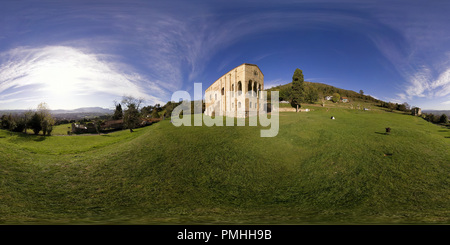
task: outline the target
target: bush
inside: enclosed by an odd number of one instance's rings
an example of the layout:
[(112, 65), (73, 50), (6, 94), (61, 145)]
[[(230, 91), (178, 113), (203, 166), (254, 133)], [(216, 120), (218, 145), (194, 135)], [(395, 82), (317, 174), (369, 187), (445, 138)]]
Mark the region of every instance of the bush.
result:
[(448, 116), (446, 114), (442, 114), (439, 121), (441, 123), (447, 124), (448, 122)]
[(34, 113), (30, 120), (30, 127), (33, 131), (35, 135), (39, 134), (39, 133), (42, 129), (41, 118), (38, 113)]
[(336, 103), (340, 101), (340, 94), (336, 93), (334, 93), (332, 99), (333, 102)]

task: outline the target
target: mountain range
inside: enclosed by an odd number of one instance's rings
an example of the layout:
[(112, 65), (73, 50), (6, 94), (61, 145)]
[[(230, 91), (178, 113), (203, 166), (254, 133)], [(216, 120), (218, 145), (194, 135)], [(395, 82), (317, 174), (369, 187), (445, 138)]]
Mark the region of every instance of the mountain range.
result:
[(441, 116), (442, 114), (446, 114), (449, 118), (450, 116), (450, 110), (424, 110), (421, 112), (426, 113), (431, 113), (435, 115)]

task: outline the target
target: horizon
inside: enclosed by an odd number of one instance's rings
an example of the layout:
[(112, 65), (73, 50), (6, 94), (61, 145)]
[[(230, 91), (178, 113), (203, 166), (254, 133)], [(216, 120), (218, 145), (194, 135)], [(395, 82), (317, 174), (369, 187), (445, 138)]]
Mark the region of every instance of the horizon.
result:
[(306, 81), (321, 83), (347, 90), (357, 91), (363, 90), (365, 94), (386, 102), (403, 103), (426, 110), (450, 110), (450, 30), (447, 26), (450, 21), (450, 2), (436, 1), (337, 1), (250, 1), (142, 1), (138, 0), (126, 1), (42, 1), (38, 2), (28, 1), (2, 3), (0, 26), (0, 110), (26, 110), (46, 101), (51, 110), (66, 110), (89, 107), (113, 108), (115, 102), (128, 95), (144, 99), (144, 105), (167, 104), (174, 92), (181, 90), (193, 94), (194, 83), (202, 83), (203, 91), (224, 74), (243, 63), (257, 64), (265, 76), (264, 89), (289, 83), (296, 68), (302, 69)]

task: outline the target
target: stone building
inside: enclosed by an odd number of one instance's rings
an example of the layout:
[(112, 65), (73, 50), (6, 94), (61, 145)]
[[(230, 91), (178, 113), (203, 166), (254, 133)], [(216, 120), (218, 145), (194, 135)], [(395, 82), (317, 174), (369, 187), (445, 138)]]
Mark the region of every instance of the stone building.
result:
[(422, 115), (421, 108), (415, 107), (412, 109), (411, 108), (412, 115), (416, 116), (420, 116)]
[(243, 117), (251, 115), (256, 115), (262, 103), (260, 90), (261, 92), (264, 88), (264, 76), (263, 74), (257, 65), (244, 63), (225, 74), (217, 80), (209, 87), (205, 90), (205, 114), (209, 116), (220, 116)]

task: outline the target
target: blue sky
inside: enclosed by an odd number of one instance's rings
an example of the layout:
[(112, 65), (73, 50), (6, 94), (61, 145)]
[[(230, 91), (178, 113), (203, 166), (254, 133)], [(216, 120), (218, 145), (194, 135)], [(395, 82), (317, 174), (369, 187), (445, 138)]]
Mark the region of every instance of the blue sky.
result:
[(301, 68), (307, 81), (325, 83), (345, 89), (364, 92), (381, 100), (401, 103), (405, 102), (426, 109), (450, 110), (450, 14), (450, 1), (413, 1), (332, 1), (313, 0), (241, 1), (139, 1), (135, 0), (121, 1), (17, 1), (0, 0), (0, 109), (33, 109), (41, 102), (45, 102), (53, 109), (71, 109), (90, 106), (110, 108), (125, 95), (143, 98), (148, 105), (165, 104), (176, 90), (186, 90), (193, 96), (194, 83), (202, 83), (203, 90), (225, 73), (243, 63), (257, 64), (265, 75), (265, 87), (289, 83), (296, 68)]

